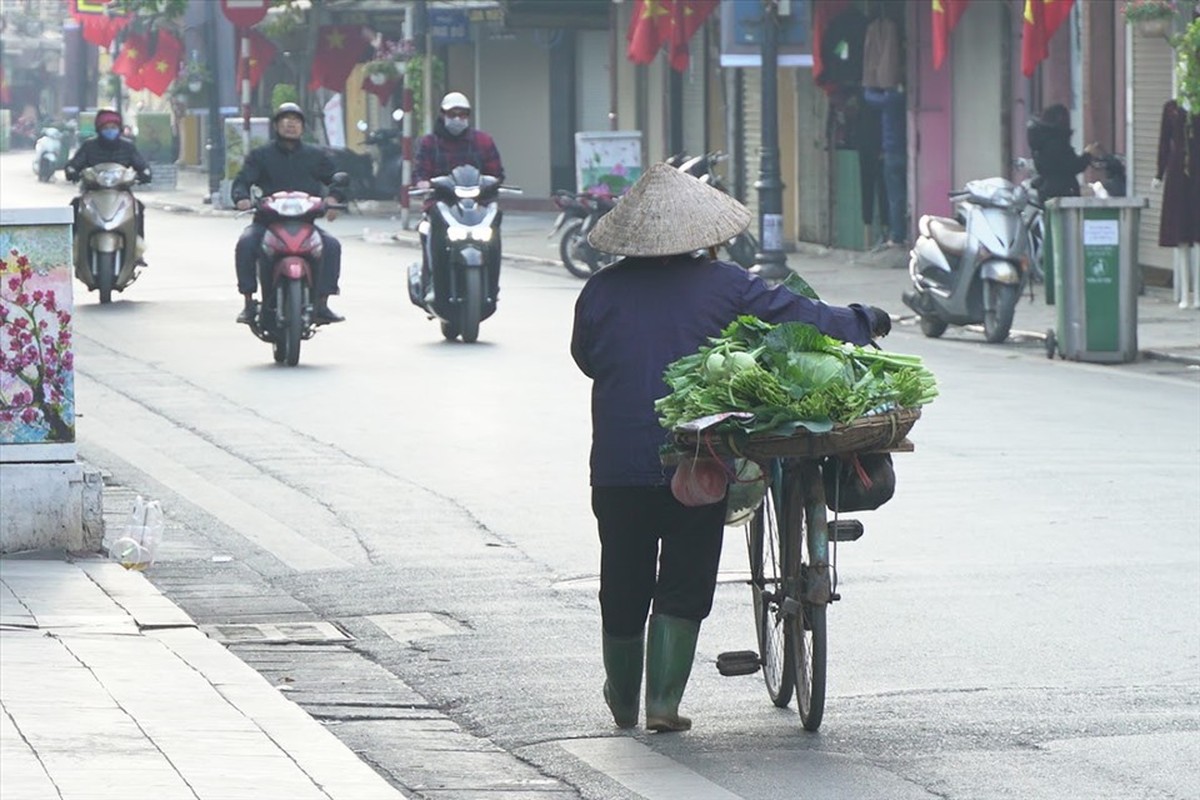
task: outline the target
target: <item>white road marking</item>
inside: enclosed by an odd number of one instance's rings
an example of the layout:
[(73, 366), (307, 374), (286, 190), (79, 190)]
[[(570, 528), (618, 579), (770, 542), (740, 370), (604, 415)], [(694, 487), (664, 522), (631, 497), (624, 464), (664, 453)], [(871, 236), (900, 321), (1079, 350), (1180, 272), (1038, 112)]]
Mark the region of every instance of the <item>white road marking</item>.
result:
[[(93, 412), (81, 417), (78, 424), (78, 442), (84, 446), (93, 443), (128, 462), (215, 517), (251, 542), (267, 551), (295, 571), (308, 571), (350, 568), (352, 564), (227, 490), (180, 463), (157, 447), (171, 448), (171, 442), (164, 441), (155, 446), (136, 440), (124, 431), (145, 430), (134, 423), (138, 415), (152, 416), (150, 412), (78, 372), (75, 381), (86, 385), (86, 391), (96, 407), (115, 414), (127, 413), (120, 428), (103, 424), (89, 424), (99, 412)], [(186, 430), (177, 429), (176, 436), (189, 438), (188, 447), (214, 447)]]
[(744, 800), (740, 797), (713, 783), (697, 773), (631, 738), (622, 737), (564, 740), (559, 743), (562, 748), (598, 771), (648, 800), (677, 800), (682, 797), (691, 800)]

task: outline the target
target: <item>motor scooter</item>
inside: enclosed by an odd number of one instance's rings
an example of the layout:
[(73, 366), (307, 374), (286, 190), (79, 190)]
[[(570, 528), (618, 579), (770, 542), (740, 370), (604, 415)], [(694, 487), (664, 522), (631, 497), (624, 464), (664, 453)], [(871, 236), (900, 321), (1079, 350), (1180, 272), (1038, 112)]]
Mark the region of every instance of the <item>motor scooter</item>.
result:
[[(402, 181), (402, 130), (396, 127), (371, 130), (365, 120), (359, 120), (356, 124), (356, 129), (365, 136), (361, 144), (375, 148), (377, 156), (342, 148), (325, 148), (338, 171), (346, 173), (348, 177), (348, 195), (355, 200), (398, 200)], [(397, 109), (391, 115), (393, 120), (399, 122), (403, 117), (403, 110)]]
[(113, 290), (122, 292), (137, 279), (145, 245), (138, 233), (138, 204), (132, 192), (133, 184), (143, 181), (134, 168), (110, 161), (82, 169), (80, 174), (81, 194), (72, 201), (75, 213), (74, 252), (75, 275), (91, 291), (98, 291), (101, 304), (111, 303)]
[(33, 163), (33, 169), (40, 182), (50, 182), (53, 178), (54, 172), (59, 169), (63, 147), (63, 136), (61, 131), (55, 127), (46, 127), (35, 143), (35, 157)]
[(587, 240), (587, 236), (601, 218), (616, 206), (617, 199), (610, 194), (593, 191), (576, 194), (566, 190), (557, 190), (552, 197), (560, 212), (547, 238), (552, 238), (562, 230), (559, 248), (561, 259), (566, 269), (574, 276), (585, 279), (604, 267), (616, 262), (620, 258), (595, 249)]
[(957, 205), (959, 219), (928, 215), (919, 218), (919, 236), (909, 254), (909, 269), (914, 289), (902, 294), (903, 302), (919, 314), (922, 333), (931, 338), (941, 337), (949, 325), (983, 324), (986, 341), (999, 344), (1008, 338), (1018, 301), (1029, 279), (1029, 234), (1022, 213), (1029, 201), (1024, 189), (999, 177), (971, 181), (961, 190), (949, 194)]
[(480, 322), (495, 313), (497, 299), (492, 290), (501, 265), (499, 244), (501, 215), (498, 200), (500, 194), (520, 194), (520, 188), (501, 185), (500, 178), (483, 174), (473, 165), (459, 165), (448, 174), (431, 178), (429, 187), (410, 191), (412, 197), (434, 197), (434, 202), (418, 226), (429, 271), (423, 276), (421, 263), (411, 264), (409, 272), (409, 292), (411, 301), (439, 323), (445, 340), (461, 339), (470, 344), (478, 339)]
[[(313, 319), (314, 288), (323, 257), (323, 242), (314, 222), (330, 210), (346, 208), (325, 198), (301, 192), (281, 191), (258, 199), (254, 212), (267, 226), (258, 267), (263, 302), (248, 325), (256, 337), (271, 344), (275, 362), (295, 367), (299, 362), (301, 342), (314, 336), (318, 328)], [(334, 186), (346, 183), (343, 173), (334, 175)]]

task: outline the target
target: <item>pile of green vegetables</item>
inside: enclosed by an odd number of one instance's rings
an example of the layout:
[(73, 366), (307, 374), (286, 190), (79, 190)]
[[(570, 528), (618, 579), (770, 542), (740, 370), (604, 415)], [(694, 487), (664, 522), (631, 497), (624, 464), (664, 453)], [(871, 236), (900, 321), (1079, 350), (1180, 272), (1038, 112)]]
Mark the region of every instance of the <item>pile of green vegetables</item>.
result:
[(748, 412), (753, 418), (729, 418), (720, 424), (753, 433), (789, 434), (800, 426), (815, 432), (827, 432), (834, 424), (850, 422), (864, 415), (926, 405), (937, 396), (936, 381), (919, 357), (854, 346), (821, 334), (814, 326), (797, 322), (772, 325), (752, 316), (741, 316), (696, 353), (672, 362), (663, 373), (671, 394), (656, 401), (655, 407), (664, 428), (672, 429), (682, 423), (722, 412)]

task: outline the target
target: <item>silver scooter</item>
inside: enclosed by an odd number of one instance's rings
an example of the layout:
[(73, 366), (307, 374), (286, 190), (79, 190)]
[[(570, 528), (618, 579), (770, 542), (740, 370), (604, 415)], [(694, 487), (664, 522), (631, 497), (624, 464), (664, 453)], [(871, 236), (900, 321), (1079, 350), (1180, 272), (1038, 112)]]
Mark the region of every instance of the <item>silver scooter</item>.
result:
[(131, 189), (139, 179), (135, 169), (116, 163), (102, 163), (85, 169), (80, 173), (81, 193), (73, 202), (76, 212), (74, 243), (75, 276), (91, 290), (98, 291), (101, 304), (111, 303), (113, 290), (122, 291), (137, 279), (145, 244), (138, 235), (138, 204)]
[(988, 343), (1002, 343), (1008, 338), (1018, 301), (1028, 282), (1030, 237), (1024, 212), (1029, 201), (1025, 190), (1000, 177), (970, 181), (963, 189), (949, 194), (957, 206), (957, 219), (924, 214), (918, 224), (920, 235), (910, 251), (909, 269), (914, 289), (903, 294), (902, 301), (919, 315), (922, 332), (930, 338), (940, 337), (950, 325), (982, 324)]

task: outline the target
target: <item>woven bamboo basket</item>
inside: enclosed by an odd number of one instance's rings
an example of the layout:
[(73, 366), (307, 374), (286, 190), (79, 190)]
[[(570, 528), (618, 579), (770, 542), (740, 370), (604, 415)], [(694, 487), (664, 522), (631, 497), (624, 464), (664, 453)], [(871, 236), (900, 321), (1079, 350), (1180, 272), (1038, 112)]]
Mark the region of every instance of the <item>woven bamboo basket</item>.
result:
[(802, 428), (787, 436), (751, 435), (738, 431), (673, 431), (673, 442), (679, 453), (699, 453), (724, 457), (735, 456), (761, 461), (776, 458), (815, 458), (861, 452), (905, 449), (905, 438), (921, 414), (920, 408), (898, 410), (859, 419), (849, 423), (837, 425), (827, 433), (813, 433)]

